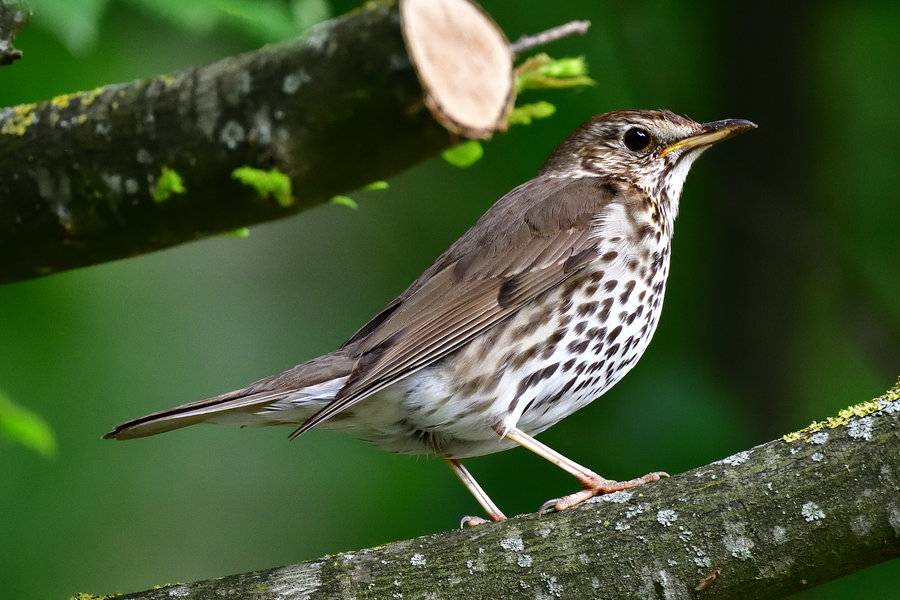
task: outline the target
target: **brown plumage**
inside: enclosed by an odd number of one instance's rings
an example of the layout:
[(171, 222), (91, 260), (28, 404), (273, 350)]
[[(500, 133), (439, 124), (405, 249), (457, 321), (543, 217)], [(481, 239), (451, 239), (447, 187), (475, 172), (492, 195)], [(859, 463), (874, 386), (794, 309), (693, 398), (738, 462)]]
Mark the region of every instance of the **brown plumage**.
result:
[(432, 453), (445, 458), (494, 521), (504, 517), (458, 460), (523, 444), (579, 478), (583, 491), (550, 502), (558, 511), (593, 495), (658, 479), (658, 473), (627, 482), (610, 482), (554, 452), (531, 437), (593, 400), (620, 379), (641, 356), (657, 324), (668, 269), (669, 247), (682, 184), (692, 161), (709, 145), (754, 126), (750, 122), (730, 120), (701, 125), (668, 112), (622, 111), (600, 115), (581, 126), (553, 153), (536, 177), (505, 195), (405, 291), (335, 351), (239, 390), (156, 413), (117, 426), (106, 438), (130, 439), (202, 422), (256, 425), (294, 424), (296, 436), (313, 427), (344, 430), (387, 449), (404, 453)]

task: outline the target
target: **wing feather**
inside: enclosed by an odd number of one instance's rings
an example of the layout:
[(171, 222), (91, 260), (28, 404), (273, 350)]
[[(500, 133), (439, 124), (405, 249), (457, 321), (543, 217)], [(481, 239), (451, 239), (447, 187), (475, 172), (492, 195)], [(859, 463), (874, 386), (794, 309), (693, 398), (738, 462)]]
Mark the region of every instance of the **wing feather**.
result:
[(515, 189), (500, 200), (391, 305), (351, 339), (344, 348), (360, 353), (357, 366), (333, 402), (311, 417), (291, 435), (296, 436), (393, 383), (443, 358), (470, 340), (508, 317), (539, 296), (579, 272), (596, 254), (596, 231), (593, 226), (611, 202), (639, 203), (647, 196), (625, 182), (597, 177), (577, 178), (536, 178)]

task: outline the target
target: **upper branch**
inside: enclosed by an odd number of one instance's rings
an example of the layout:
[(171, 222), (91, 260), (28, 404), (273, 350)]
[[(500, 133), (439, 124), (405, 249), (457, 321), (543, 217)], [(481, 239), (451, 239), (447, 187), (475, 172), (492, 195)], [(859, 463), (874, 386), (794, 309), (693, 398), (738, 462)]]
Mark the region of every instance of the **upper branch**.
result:
[[(484, 137), (503, 127), (512, 98), (512, 53), (505, 37), (491, 20), (465, 0), (441, 0), (453, 17), (437, 21), (428, 13), (437, 0), (401, 0), (400, 9), (393, 3), (371, 3), (350, 15), (318, 25), (306, 36), (206, 66), (0, 110), (0, 284), (146, 252), (290, 214), (402, 170), (465, 137)], [(235, 169), (247, 166), (262, 170), (240, 181), (232, 177)], [(443, 56), (437, 63), (454, 67), (446, 72), (431, 68), (426, 57)], [(489, 82), (497, 82), (500, 91), (487, 92)], [(452, 105), (455, 100), (466, 103), (462, 112)]]

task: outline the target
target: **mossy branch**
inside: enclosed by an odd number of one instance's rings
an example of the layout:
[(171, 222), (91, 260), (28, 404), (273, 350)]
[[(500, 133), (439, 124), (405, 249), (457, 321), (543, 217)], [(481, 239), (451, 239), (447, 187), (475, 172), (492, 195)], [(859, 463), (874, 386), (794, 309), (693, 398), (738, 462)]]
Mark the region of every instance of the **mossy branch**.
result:
[[(401, 171), (469, 137), (485, 137), (506, 127), (505, 120), (513, 99), (512, 53), (508, 41), (490, 18), (466, 0), (442, 0), (447, 18), (437, 21), (429, 16), (435, 5), (426, 0), (369, 3), (349, 15), (320, 24), (303, 37), (208, 65), (144, 80), (60, 96), (49, 101), (0, 109), (0, 284), (139, 254), (292, 214)], [(240, 174), (266, 173), (269, 182), (279, 179), (279, 192), (260, 193), (260, 187)], [(493, 51), (489, 66), (485, 48)]]
[(874, 403), (865, 403), (794, 437), (772, 441), (700, 468), (637, 489), (597, 498), (564, 512), (545, 516), (523, 515), (501, 523), (448, 532), (275, 569), (156, 589), (127, 596), (136, 600), (190, 598), (374, 599), (573, 598), (642, 598), (777, 599), (900, 555), (900, 383)]
[[(45, 102), (0, 109), (0, 282), (13, 281), (156, 250), (206, 236), (289, 215), (372, 181), (386, 178), (452, 144), (452, 136), (435, 122), (421, 103), (422, 90), (403, 43), (396, 4), (373, 3), (349, 15), (318, 25), (306, 36), (208, 65), (140, 81), (107, 86), (91, 91), (61, 96)], [(292, 202), (281, 202), (232, 177), (234, 171), (244, 166), (281, 172), (291, 180)], [(160, 179), (180, 177), (184, 193), (160, 194)]]

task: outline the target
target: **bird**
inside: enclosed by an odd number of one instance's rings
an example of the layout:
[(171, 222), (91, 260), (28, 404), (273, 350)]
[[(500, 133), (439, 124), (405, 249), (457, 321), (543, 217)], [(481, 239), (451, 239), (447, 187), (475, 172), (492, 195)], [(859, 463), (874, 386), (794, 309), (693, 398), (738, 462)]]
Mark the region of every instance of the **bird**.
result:
[[(538, 441), (535, 436), (600, 397), (630, 371), (647, 348), (659, 320), (669, 270), (671, 241), (683, 185), (693, 161), (711, 145), (757, 127), (748, 120), (729, 119), (700, 123), (666, 110), (626, 110), (602, 113), (581, 125), (552, 153), (534, 177), (504, 195), (404, 291), (334, 351), (234, 391), (150, 414), (118, 425), (103, 437), (124, 440), (152, 435), (199, 423), (295, 426), (291, 439), (313, 428), (343, 431), (394, 453), (435, 455), (443, 459), (476, 499), (492, 522), (507, 518), (460, 461), (522, 445), (577, 478), (582, 489), (545, 502), (538, 513), (565, 510), (591, 497), (657, 481), (667, 473), (655, 472), (626, 481), (608, 480)], [(478, 525), (488, 520), (468, 515), (462, 525)]]

